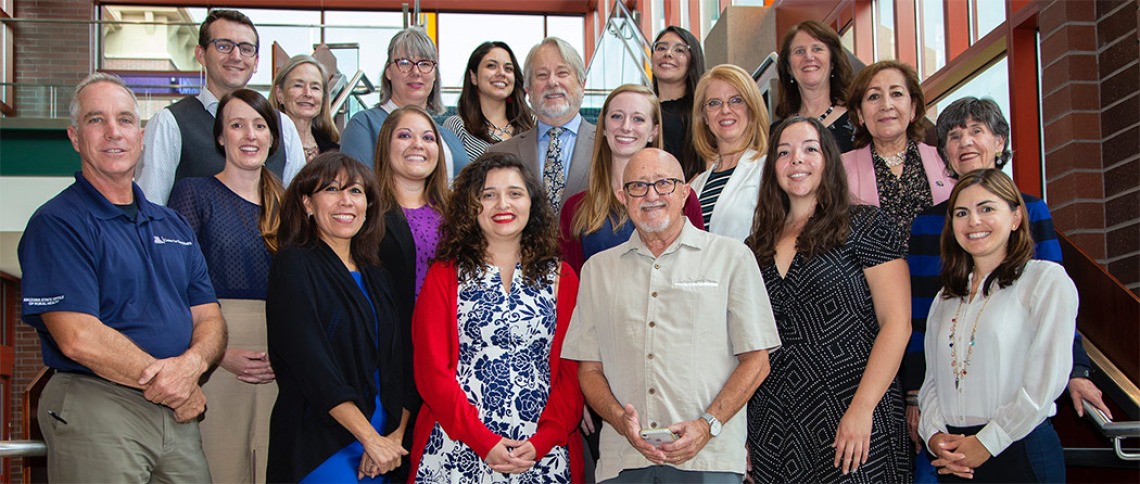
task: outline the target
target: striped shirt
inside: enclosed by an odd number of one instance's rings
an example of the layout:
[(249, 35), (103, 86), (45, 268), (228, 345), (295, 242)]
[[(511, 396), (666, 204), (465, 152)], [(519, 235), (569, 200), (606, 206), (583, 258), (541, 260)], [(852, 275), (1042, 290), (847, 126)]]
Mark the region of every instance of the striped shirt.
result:
[(709, 226), (716, 203), (736, 168), (734, 167), (723, 171), (710, 173), (706, 183), (700, 195), (699, 200), (702, 214), (705, 226)]

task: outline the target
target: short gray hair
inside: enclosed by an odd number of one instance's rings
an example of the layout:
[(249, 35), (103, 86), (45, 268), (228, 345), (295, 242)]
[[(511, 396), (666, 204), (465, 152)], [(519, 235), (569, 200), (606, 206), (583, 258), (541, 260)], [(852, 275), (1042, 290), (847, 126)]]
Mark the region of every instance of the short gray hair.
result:
[[(435, 44), (422, 27), (413, 26), (399, 32), (391, 39), (387, 51), (387, 60), (380, 74), (381, 87), (379, 104), (383, 104), (392, 99), (392, 83), (384, 74), (389, 65), (400, 55), (408, 56), (413, 59), (428, 59), (434, 62), (438, 62), (438, 53)], [(441, 79), (439, 65), (433, 70), (434, 82), (431, 91), (428, 96), (426, 110), (433, 115), (439, 115), (445, 112), (441, 94)]]
[(136, 118), (138, 117), (139, 110), (139, 106), (137, 98), (134, 93), (119, 76), (112, 74), (97, 72), (89, 75), (81, 81), (76, 87), (69, 105), (69, 113), (72, 126), (78, 127), (79, 105), (79, 96), (82, 90), (92, 84), (100, 82), (108, 82), (114, 84), (123, 88), (130, 96), (134, 105)]
[(564, 62), (569, 65), (574, 72), (580, 84), (584, 84), (586, 77), (586, 70), (582, 59), (578, 52), (568, 43), (559, 37), (547, 37), (537, 44), (531, 49), (526, 57), (524, 67), (524, 89), (529, 90), (534, 69), (532, 61), (538, 50), (545, 46), (550, 45), (556, 48)]
[(958, 178), (951, 166), (945, 151), (946, 142), (949, 131), (955, 128), (964, 128), (970, 119), (980, 122), (986, 126), (994, 135), (1001, 136), (1004, 140), (1003, 150), (995, 161), (996, 168), (1000, 170), (1006, 165), (1011, 158), (1010, 141), (1010, 126), (997, 103), (989, 98), (964, 97), (953, 102), (940, 113), (937, 120), (938, 150), (944, 161), (948, 173), (954, 178)]

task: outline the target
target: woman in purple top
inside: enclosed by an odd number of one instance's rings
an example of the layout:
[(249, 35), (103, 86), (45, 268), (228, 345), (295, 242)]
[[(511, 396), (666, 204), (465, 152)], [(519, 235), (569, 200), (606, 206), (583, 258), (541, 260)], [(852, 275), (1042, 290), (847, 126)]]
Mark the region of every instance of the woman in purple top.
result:
[(417, 106), (407, 105), (392, 112), (382, 125), (376, 146), (374, 164), (380, 188), (380, 209), (384, 213), (386, 230), (380, 248), (381, 263), (393, 275), (398, 309), (407, 315), (400, 321), (409, 321), (427, 270), (435, 255), (444, 208), (448, 195), (447, 172), (439, 129), (425, 110)]
[(265, 161), (279, 146), (278, 113), (263, 96), (252, 90), (240, 89), (219, 100), (214, 128), (217, 149), (226, 156), (225, 168), (215, 176), (183, 179), (174, 186), (167, 205), (185, 217), (197, 236), (228, 326), (229, 340), (224, 357), (202, 386), (211, 409), (200, 425), (203, 448), (214, 480), (218, 482), (265, 482), (270, 413), (278, 393), (274, 372), (266, 352), (266, 327), (265, 308), (271, 252), (276, 252), (280, 202), (283, 190), (281, 183), (265, 166)]

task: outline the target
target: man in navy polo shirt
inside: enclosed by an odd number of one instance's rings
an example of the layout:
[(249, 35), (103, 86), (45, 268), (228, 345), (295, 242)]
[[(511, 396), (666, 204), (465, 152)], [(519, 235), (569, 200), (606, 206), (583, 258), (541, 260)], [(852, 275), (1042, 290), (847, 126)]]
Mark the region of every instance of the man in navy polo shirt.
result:
[(48, 448), (48, 477), (51, 482), (206, 482), (210, 480), (196, 419), (205, 410), (205, 398), (197, 382), (203, 373), (220, 358), (226, 342), (226, 328), (198, 244), (188, 224), (172, 210), (149, 202), (131, 179), (142, 149), (137, 100), (118, 77), (94, 73), (78, 85), (70, 108), (72, 125), (66, 131), (82, 162), (75, 183), (38, 209), (29, 221), (17, 250), (23, 275), (22, 318), (39, 333), (45, 364), (56, 371), (41, 396), (38, 417)]

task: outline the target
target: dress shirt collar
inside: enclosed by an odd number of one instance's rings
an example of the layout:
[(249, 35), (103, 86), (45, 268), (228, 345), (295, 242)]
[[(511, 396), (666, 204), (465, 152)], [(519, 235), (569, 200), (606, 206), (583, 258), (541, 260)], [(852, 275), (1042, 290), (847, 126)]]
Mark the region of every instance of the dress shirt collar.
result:
[[(691, 224), (687, 217), (681, 214), (684, 225), (678, 237), (660, 256), (663, 256), (679, 250), (680, 246), (685, 246), (700, 250), (704, 249), (709, 243), (708, 233), (698, 229)], [(628, 247), (624, 253), (636, 252), (641, 255), (656, 259), (652, 252), (641, 238), (639, 232), (635, 229), (630, 237)]]
[(381, 109), (390, 114), (396, 110), (400, 108), (400, 106), (396, 105), (392, 99), (389, 99), (388, 101), (380, 105)]
[[(577, 135), (583, 118), (579, 113), (571, 120), (561, 127), (568, 131), (572, 132), (575, 135)], [(537, 126), (540, 140), (548, 140), (549, 138), (548, 131), (555, 126), (546, 124), (538, 120)]]
[(219, 100), (208, 88), (203, 87), (200, 92), (197, 98), (203, 105), (206, 110), (213, 116), (216, 117), (216, 113)]

